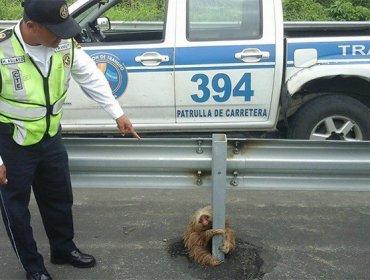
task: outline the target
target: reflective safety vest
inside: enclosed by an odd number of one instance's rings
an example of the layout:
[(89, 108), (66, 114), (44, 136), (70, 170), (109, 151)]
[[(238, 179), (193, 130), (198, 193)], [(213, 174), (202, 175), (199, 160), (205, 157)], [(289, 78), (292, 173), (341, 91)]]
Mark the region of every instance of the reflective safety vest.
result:
[(22, 45), (16, 35), (11, 29), (0, 33), (0, 122), (14, 125), (13, 139), (17, 143), (25, 146), (37, 143), (47, 134), (53, 136), (57, 134), (59, 127), (62, 114), (62, 107), (65, 100), (70, 78), (70, 72), (73, 60), (73, 44), (72, 40), (63, 40), (55, 51), (51, 58), (48, 76), (44, 77), (30, 57), (25, 52)]

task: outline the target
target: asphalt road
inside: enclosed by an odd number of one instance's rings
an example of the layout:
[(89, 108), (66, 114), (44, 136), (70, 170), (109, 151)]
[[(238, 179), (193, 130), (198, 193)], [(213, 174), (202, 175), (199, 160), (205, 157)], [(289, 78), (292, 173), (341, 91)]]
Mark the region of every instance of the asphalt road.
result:
[[(370, 192), (342, 192), (262, 191), (228, 190), (226, 203), (227, 215), (236, 233), (238, 247), (234, 253), (227, 257), (225, 263), (215, 268), (202, 267), (189, 261), (185, 254), (181, 240), (188, 218), (196, 208), (209, 204), (211, 191), (203, 190), (88, 189), (74, 189), (75, 206), (74, 210), (76, 242), (82, 251), (93, 254), (97, 259), (97, 266), (90, 269), (79, 269), (68, 266), (51, 265), (49, 261), (48, 244), (34, 200), (31, 201), (34, 234), (49, 271), (55, 280), (63, 279), (74, 280), (128, 280), (213, 279), (251, 280), (255, 279), (272, 280), (287, 279), (298, 280), (302, 279), (349, 280), (370, 280)], [(0, 227), (0, 280), (25, 279), (25, 273), (14, 255), (1, 222)]]

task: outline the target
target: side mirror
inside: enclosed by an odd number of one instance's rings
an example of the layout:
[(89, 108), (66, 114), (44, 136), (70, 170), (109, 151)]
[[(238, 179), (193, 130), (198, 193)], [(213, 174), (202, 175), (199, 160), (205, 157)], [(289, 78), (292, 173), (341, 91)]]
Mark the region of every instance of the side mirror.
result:
[(101, 31), (106, 31), (111, 29), (111, 23), (108, 17), (99, 17), (97, 20), (97, 24)]

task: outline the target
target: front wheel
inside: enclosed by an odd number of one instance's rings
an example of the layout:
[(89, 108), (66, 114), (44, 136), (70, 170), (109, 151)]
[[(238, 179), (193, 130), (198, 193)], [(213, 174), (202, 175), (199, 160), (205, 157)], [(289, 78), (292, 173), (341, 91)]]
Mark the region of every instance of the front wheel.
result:
[(351, 97), (339, 95), (329, 95), (315, 98), (304, 105), (298, 110), (292, 118), (292, 122), (289, 124), (288, 137), (294, 139), (325, 140), (336, 140), (353, 141), (370, 140), (370, 111), (366, 106), (357, 100)]

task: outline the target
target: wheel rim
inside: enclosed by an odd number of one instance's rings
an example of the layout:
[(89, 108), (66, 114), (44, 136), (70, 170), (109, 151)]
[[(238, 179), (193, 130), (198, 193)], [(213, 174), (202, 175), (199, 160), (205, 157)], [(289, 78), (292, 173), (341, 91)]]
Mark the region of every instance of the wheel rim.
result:
[(352, 120), (346, 117), (342, 116), (331, 116), (324, 119), (317, 124), (313, 129), (310, 135), (310, 140), (330, 140), (359, 141), (363, 140), (363, 136), (360, 128), (358, 124), (357, 124)]

